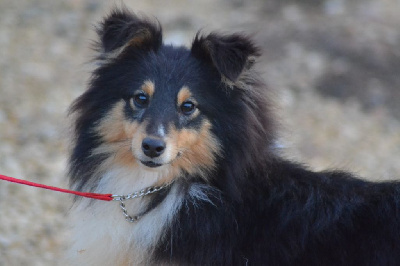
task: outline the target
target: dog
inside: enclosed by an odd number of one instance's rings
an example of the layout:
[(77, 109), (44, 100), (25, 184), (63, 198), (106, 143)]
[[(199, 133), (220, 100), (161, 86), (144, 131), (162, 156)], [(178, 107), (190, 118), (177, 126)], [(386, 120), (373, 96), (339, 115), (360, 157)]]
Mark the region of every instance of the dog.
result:
[(277, 124), (270, 92), (255, 69), (254, 64), (261, 53), (259, 49), (245, 34), (197, 33), (189, 49), (163, 44), (160, 22), (136, 14), (125, 8), (115, 8), (97, 26), (96, 67), (88, 84), (88, 88), (71, 106), (74, 134), (69, 164), (70, 183), (73, 189), (103, 193), (115, 193), (117, 201), (107, 202), (76, 198), (71, 209), (71, 244), (67, 252), (67, 265), (334, 265), (400, 265), (400, 184), (394, 181), (377, 183), (365, 181), (349, 173), (337, 171), (315, 172), (300, 164), (285, 159), (276, 148)]

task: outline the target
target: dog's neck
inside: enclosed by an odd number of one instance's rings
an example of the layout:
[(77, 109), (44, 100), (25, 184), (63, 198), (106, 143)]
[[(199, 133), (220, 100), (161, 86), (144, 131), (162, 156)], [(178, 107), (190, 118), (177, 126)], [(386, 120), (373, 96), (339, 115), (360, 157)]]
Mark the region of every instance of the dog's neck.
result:
[(153, 186), (147, 187), (139, 191), (136, 191), (127, 195), (112, 195), (114, 201), (120, 201), (120, 206), (122, 213), (124, 216), (126, 221), (133, 223), (140, 219), (141, 217), (147, 213), (157, 205), (158, 204), (150, 204), (146, 210), (134, 216), (129, 215), (125, 205), (125, 201), (127, 200), (144, 197), (148, 195), (153, 194), (165, 189), (170, 186), (173, 182), (174, 181), (172, 181), (159, 186)]

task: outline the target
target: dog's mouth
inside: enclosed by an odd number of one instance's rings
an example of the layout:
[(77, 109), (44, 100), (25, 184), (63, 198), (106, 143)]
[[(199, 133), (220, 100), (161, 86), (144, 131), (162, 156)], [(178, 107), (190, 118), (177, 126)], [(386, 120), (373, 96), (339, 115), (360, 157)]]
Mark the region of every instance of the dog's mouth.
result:
[(155, 168), (165, 165), (170, 165), (177, 159), (181, 156), (181, 155), (180, 151), (177, 156), (173, 160), (166, 162), (162, 163), (158, 163), (150, 160), (148, 161), (143, 160), (139, 160), (142, 164), (146, 166), (151, 168)]
[(142, 164), (148, 167), (152, 168), (156, 168), (162, 166), (163, 164), (158, 163), (151, 161), (140, 161)]
[[(179, 151), (174, 159), (173, 159), (169, 161), (158, 160), (157, 161), (150, 160), (148, 159), (150, 158), (145, 158), (135, 157), (137, 161), (140, 161), (140, 163), (147, 167), (152, 168), (157, 168), (164, 165), (170, 165), (177, 159), (182, 156), (182, 151)], [(156, 162), (159, 161), (161, 161), (161, 164), (160, 162)]]

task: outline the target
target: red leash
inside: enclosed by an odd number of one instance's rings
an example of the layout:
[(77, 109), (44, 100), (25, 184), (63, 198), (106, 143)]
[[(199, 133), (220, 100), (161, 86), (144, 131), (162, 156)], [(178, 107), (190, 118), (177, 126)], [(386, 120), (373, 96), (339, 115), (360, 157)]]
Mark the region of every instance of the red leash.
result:
[(51, 190), (66, 193), (72, 194), (84, 197), (96, 199), (106, 201), (110, 201), (114, 199), (113, 195), (111, 194), (103, 194), (86, 192), (82, 192), (64, 189), (56, 187), (50, 186), (45, 185), (37, 183), (19, 179), (2, 175), (0, 173), (0, 180), (3, 180), (15, 183), (37, 187)]

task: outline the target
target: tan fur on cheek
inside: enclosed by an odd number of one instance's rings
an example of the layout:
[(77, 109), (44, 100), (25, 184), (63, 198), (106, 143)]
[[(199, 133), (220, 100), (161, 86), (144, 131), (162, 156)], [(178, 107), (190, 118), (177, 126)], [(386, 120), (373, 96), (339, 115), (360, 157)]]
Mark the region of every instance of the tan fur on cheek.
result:
[(125, 103), (121, 101), (117, 103), (99, 123), (95, 130), (102, 138), (104, 142), (110, 143), (120, 141), (127, 138), (126, 133), (124, 129), (124, 119), (123, 110)]
[[(136, 122), (127, 121), (124, 115), (124, 109), (125, 103), (124, 101), (120, 101), (111, 109), (107, 115), (103, 118), (95, 129), (96, 133), (102, 138), (102, 144), (93, 151), (93, 154), (110, 154), (110, 160), (105, 161), (109, 163), (116, 163), (122, 165), (128, 166), (136, 164), (136, 161), (131, 152), (131, 141), (137, 132), (140, 125)], [(104, 167), (108, 167), (108, 165)]]
[(176, 135), (176, 146), (177, 152), (181, 153), (181, 156), (176, 159), (173, 163), (173, 167), (178, 167), (186, 171), (191, 174), (197, 173), (205, 177), (207, 171), (215, 168), (215, 160), (220, 151), (220, 144), (211, 131), (211, 124), (206, 120), (199, 131), (190, 129), (184, 129), (180, 131), (172, 130), (171, 132)]

